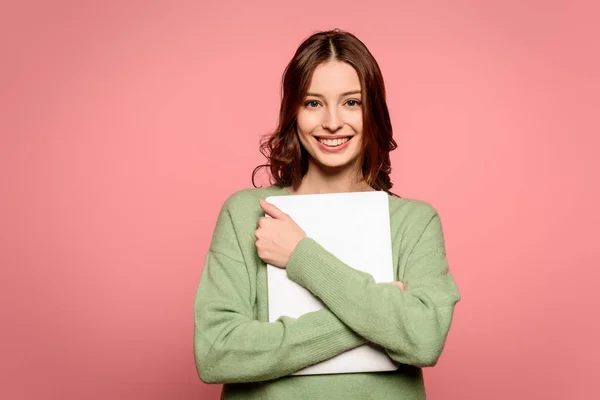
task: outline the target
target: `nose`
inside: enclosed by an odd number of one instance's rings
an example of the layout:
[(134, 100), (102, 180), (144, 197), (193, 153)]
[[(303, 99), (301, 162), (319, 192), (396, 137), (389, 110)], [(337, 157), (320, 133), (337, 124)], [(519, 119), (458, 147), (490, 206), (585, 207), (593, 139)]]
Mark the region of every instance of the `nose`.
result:
[(323, 128), (326, 129), (330, 131), (335, 131), (342, 127), (342, 123), (338, 114), (337, 109), (336, 107), (332, 107), (328, 112), (323, 122)]

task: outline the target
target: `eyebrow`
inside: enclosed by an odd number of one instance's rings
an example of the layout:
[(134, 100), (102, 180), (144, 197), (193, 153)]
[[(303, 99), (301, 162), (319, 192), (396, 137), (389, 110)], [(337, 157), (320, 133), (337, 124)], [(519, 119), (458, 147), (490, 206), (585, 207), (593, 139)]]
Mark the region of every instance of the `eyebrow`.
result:
[[(341, 98), (342, 97), (354, 94), (361, 94), (361, 90), (354, 90), (346, 92), (345, 92), (341, 94)], [(310, 92), (305, 95), (307, 96), (312, 96), (321, 98), (325, 98), (324, 97), (322, 94), (314, 93), (310, 93)]]

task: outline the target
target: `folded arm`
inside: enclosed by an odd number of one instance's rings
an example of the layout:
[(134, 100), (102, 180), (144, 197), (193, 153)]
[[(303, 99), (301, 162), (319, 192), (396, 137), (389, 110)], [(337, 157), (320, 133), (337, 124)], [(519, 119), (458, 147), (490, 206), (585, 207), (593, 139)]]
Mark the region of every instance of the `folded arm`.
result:
[(447, 263), (441, 225), (438, 215), (433, 211), (429, 220), (425, 223), (419, 239), (411, 250), (407, 260), (403, 280), (405, 291), (401, 290), (397, 285), (376, 283), (371, 275), (354, 269), (343, 263), (312, 239), (306, 238), (301, 241), (293, 252), (287, 267), (289, 278), (309, 290), (346, 324), (362, 337), (385, 348), (391, 358), (400, 363), (423, 367), (435, 365), (443, 349), (451, 323), (455, 304), (461, 299)]
[(326, 360), (367, 342), (355, 333), (330, 311), (325, 309), (306, 314), (296, 319), (283, 317), (274, 322), (261, 322), (256, 319), (250, 297), (250, 283), (247, 269), (239, 248), (229, 213), (225, 207), (220, 214), (197, 292), (194, 307), (195, 320), (194, 351), (198, 374), (204, 383), (234, 383), (262, 381), (282, 377), (308, 366)]

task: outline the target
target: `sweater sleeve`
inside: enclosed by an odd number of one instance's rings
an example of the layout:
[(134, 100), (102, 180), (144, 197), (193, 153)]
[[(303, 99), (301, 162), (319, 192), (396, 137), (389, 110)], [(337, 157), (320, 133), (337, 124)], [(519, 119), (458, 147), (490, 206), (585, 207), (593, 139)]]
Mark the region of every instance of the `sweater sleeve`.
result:
[(460, 295), (448, 267), (440, 219), (435, 210), (407, 258), (403, 280), (405, 291), (393, 284), (377, 284), (371, 275), (354, 269), (343, 263), (312, 239), (304, 238), (293, 252), (287, 267), (288, 277), (314, 294), (336, 315), (362, 337), (383, 347), (391, 358), (400, 363), (422, 367), (435, 365), (441, 355), (451, 323), (455, 304), (460, 300)]
[(324, 309), (306, 314), (296, 319), (283, 317), (274, 322), (260, 322), (255, 318), (251, 296), (249, 275), (236, 236), (230, 214), (225, 207), (220, 214), (197, 291), (194, 306), (195, 321), (194, 350), (197, 372), (204, 383), (235, 383), (263, 381), (285, 376), (310, 365), (326, 360), (346, 351), (364, 344), (366, 340), (358, 335), (336, 317), (331, 311)]

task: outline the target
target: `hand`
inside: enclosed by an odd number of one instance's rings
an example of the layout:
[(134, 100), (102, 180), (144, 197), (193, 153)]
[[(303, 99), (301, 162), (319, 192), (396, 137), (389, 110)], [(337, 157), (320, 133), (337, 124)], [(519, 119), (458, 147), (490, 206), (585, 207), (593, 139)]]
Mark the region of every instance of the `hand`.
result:
[(293, 219), (273, 205), (260, 198), (259, 203), (261, 207), (271, 218), (265, 217), (258, 218), (258, 227), (255, 233), (256, 239), (256, 246), (259, 256), (264, 262), (280, 268), (286, 268), (292, 253), (298, 244), (306, 235), (303, 229), (299, 227)]
[(403, 283), (404, 282), (398, 281), (393, 281), (395, 282), (391, 282), (391, 283), (396, 285), (399, 286), (402, 291), (406, 290), (405, 289), (405, 287)]

